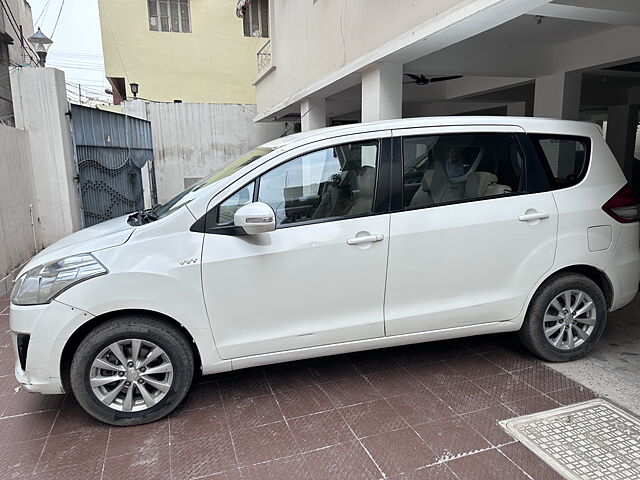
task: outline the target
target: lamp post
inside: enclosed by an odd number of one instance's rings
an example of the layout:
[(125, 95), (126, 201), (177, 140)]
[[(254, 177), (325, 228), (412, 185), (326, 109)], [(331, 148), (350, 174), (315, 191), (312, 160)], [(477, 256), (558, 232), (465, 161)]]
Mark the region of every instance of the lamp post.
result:
[(36, 33), (35, 33), (27, 39), (35, 48), (39, 59), (38, 63), (40, 67), (44, 67), (45, 65), (48, 50), (53, 41), (41, 32), (39, 26)]
[(137, 96), (139, 89), (139, 84), (135, 83), (130, 83), (130, 88), (134, 98), (135, 100), (137, 97)]

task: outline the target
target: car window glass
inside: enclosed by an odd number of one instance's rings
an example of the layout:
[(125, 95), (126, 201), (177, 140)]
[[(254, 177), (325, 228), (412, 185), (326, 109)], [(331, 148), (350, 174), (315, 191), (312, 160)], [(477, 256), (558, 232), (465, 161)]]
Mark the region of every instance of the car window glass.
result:
[(509, 134), (488, 134), (462, 134), (409, 137), (403, 139), (404, 197), (404, 208), (416, 208), (458, 201), (478, 199), (520, 192), (524, 190), (523, 158), (514, 137)]
[(366, 214), (372, 211), (378, 153), (378, 141), (368, 141), (337, 146), (316, 151), (291, 160), (265, 174), (260, 180), (258, 199), (262, 202), (269, 204), (275, 212), (278, 225), (337, 217), (345, 217)]
[(219, 205), (217, 223), (222, 224), (233, 222), (235, 213), (239, 208), (252, 202), (254, 189), (254, 183), (251, 183), (238, 191)]
[(538, 142), (539, 151), (548, 164), (553, 178), (554, 188), (563, 188), (576, 184), (583, 178), (586, 171), (588, 146), (588, 140), (584, 139), (555, 137), (549, 137), (541, 135), (536, 135), (533, 140)]

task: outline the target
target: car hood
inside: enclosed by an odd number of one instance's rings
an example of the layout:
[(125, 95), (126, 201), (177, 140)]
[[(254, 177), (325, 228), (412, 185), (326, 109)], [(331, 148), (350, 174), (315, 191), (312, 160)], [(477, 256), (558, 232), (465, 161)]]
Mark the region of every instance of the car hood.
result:
[(92, 252), (121, 245), (129, 239), (136, 227), (127, 224), (128, 214), (84, 229), (67, 236), (55, 242), (32, 258), (23, 268), (18, 275), (19, 276), (30, 269), (42, 264), (72, 255)]

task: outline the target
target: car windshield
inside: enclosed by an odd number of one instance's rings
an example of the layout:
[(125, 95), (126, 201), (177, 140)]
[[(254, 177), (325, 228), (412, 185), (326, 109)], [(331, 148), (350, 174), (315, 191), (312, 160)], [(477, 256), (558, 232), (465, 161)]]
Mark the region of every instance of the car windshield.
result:
[(155, 214), (159, 219), (166, 216), (199, 196), (205, 188), (211, 186), (232, 175), (244, 167), (254, 162), (272, 151), (272, 149), (261, 147), (251, 151), (234, 161), (225, 165), (210, 175), (200, 180), (184, 191), (166, 203), (153, 209)]

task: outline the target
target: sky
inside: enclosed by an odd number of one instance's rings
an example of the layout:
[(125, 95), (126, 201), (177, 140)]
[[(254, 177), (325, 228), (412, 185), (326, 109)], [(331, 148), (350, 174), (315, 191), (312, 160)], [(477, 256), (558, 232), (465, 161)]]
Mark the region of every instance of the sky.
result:
[[(107, 100), (111, 97), (103, 91), (110, 86), (105, 78), (98, 8), (97, 0), (27, 0), (31, 6), (35, 32), (39, 26), (43, 33), (54, 40), (47, 55), (47, 66), (62, 69), (66, 75), (68, 97), (75, 102), (78, 98), (78, 84), (83, 95), (82, 102), (89, 102), (90, 98)], [(53, 30), (59, 15), (58, 25)]]

